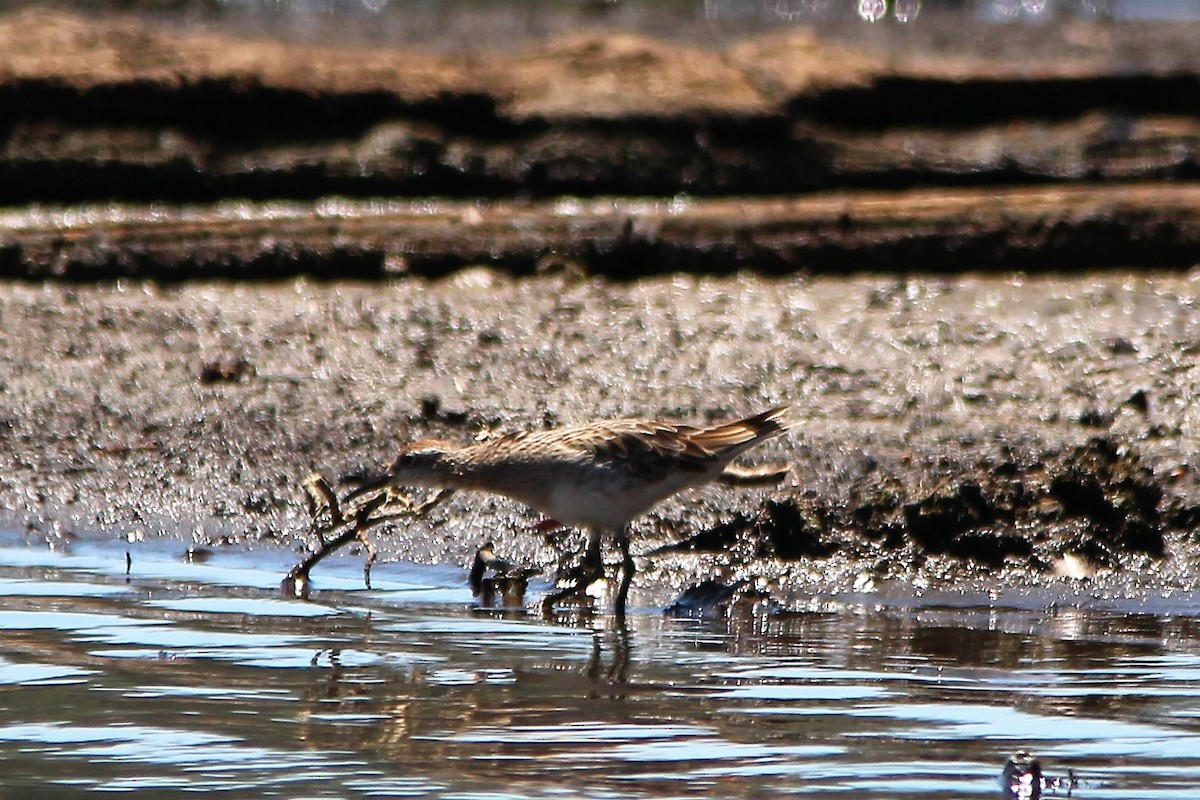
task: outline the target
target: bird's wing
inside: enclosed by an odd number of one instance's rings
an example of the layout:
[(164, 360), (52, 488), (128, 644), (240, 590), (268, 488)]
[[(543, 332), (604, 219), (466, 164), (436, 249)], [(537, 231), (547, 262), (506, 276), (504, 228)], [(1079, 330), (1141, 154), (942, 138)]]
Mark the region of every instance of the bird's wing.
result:
[(572, 446), (586, 452), (598, 463), (618, 466), (628, 474), (647, 480), (661, 480), (675, 471), (702, 472), (712, 467), (715, 453), (694, 438), (697, 429), (690, 426), (634, 420), (616, 420), (582, 429), (568, 440)]
[(749, 417), (704, 428), (687, 425), (641, 419), (611, 420), (568, 428), (506, 434), (479, 445), (509, 452), (518, 460), (538, 458), (612, 466), (631, 476), (654, 482), (681, 472), (702, 473), (722, 467), (739, 453), (761, 441), (779, 435), (791, 427), (786, 406)]

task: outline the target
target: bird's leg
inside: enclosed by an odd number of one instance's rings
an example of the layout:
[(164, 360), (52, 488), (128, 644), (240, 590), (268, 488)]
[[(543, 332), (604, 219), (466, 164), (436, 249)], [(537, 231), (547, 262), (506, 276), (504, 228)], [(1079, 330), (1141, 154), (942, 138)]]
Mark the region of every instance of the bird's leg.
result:
[(579, 567), (574, 571), (577, 577), (573, 586), (566, 587), (545, 597), (542, 602), (543, 613), (549, 614), (556, 603), (570, 596), (584, 597), (589, 586), (604, 577), (604, 568), (601, 556), (601, 542), (603, 531), (598, 528), (591, 528), (589, 532), (588, 545)]
[(629, 530), (627, 526), (617, 532), (617, 543), (622, 556), (621, 573), (621, 578), (615, 600), (614, 612), (618, 619), (623, 620), (625, 615), (625, 609), (629, 588), (636, 570), (636, 566), (630, 551), (630, 543)]
[(582, 592), (588, 588), (591, 584), (604, 577), (604, 568), (601, 556), (601, 546), (602, 530), (598, 528), (591, 528), (589, 532), (588, 546), (582, 564), (582, 572), (578, 588)]
[(476, 553), (469, 575), (469, 584), (472, 590), (473, 596), (478, 597), (483, 593), (484, 587), (484, 576), (487, 566), (485, 559), (481, 556), (482, 549)]

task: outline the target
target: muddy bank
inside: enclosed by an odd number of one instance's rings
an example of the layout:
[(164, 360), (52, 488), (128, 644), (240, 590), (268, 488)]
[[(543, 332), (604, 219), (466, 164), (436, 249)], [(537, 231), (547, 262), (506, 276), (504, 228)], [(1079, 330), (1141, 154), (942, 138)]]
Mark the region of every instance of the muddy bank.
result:
[(308, 274), (324, 278), (378, 279), (404, 275), (439, 276), (482, 263), (518, 275), (562, 271), (624, 279), (674, 272), (727, 274), (744, 268), (766, 273), (914, 270), (932, 272), (995, 269), (1047, 270), (1127, 266), (1180, 268), (1200, 263), (1200, 188), (1188, 185), (1143, 184), (1130, 186), (828, 194), (812, 197), (712, 200), (561, 199), (551, 202), (354, 201), (332, 200), (315, 203), (230, 203), (217, 207), (93, 206), (0, 213), (0, 277), (80, 281), (133, 277), (172, 281), (219, 278), (262, 279)]
[[(514, 280), (492, 270), (471, 270), (440, 281), (409, 278), (380, 283), (7, 284), (0, 298), (5, 405), (0, 440), (8, 465), (0, 484), (4, 519), (50, 541), (98, 528), (114, 535), (166, 535), (207, 545), (229, 541), (301, 548), (309, 525), (300, 480), (314, 468), (333, 478), (355, 476), (389, 461), (399, 443), (421, 434), (466, 440), (482, 428), (520, 428), (645, 413), (704, 422), (791, 400), (809, 420), (795, 435), (762, 447), (753, 460), (794, 462), (794, 483), (770, 490), (709, 489), (667, 503), (638, 525), (637, 553), (685, 543), (643, 560), (647, 586), (662, 594), (703, 577), (766, 576), (787, 586), (846, 586), (889, 576), (942, 584), (970, 578), (1019, 584), (1063, 573), (1184, 585), (1195, 564), (1197, 391), (1200, 330), (1195, 277), (1110, 274), (1071, 278), (701, 278), (674, 276), (623, 284), (559, 275)], [(422, 519), (376, 536), (385, 556), (466, 564), (478, 543), (493, 538), (503, 554), (554, 570), (561, 552), (530, 530), (538, 518), (511, 503), (484, 496), (461, 496)]]
[(1006, 49), (989, 40), (968, 49), (932, 21), (899, 38), (789, 26), (695, 44), (601, 29), (532, 42), (511, 50), (446, 51), (325, 44), (298, 53), (291, 43), (179, 28), (117, 16), (90, 18), (28, 9), (0, 17), (0, 105), (13, 111), (0, 131), (0, 202), (19, 208), (0, 223), (0, 272), (7, 277), (204, 279), (293, 276), (376, 278), (399, 274), (440, 275), (464, 266), (488, 264), (521, 274), (560, 267), (623, 278), (659, 272), (1055, 269), (1118, 266), (1185, 268), (1200, 261), (1196, 194), (1186, 180), (1198, 177), (1200, 61), (1190, 46), (1196, 26), (1064, 22), (1048, 30), (1019, 26), (972, 30), (972, 40), (999, 30)]
[(321, 45), (298, 52), (292, 43), (173, 28), (119, 16), (96, 19), (32, 10), (0, 16), (0, 105), (13, 110), (0, 133), (0, 203), (118, 200), (209, 201), (228, 196), (253, 198), (386, 195), (480, 197), (582, 195), (768, 194), (834, 189), (1197, 178), (1199, 71), (1195, 24), (1109, 24), (1074, 21), (1047, 26), (981, 26), (952, 29), (932, 18), (911, 35), (871, 36), (861, 24), (830, 33), (792, 25), (697, 45), (604, 29), (559, 36), (509, 51)]

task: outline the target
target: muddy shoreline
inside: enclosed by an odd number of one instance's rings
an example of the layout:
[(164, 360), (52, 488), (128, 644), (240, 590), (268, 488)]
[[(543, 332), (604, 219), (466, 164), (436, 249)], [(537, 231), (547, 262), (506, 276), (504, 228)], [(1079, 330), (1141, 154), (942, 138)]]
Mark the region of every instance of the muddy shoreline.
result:
[(560, 198), (550, 202), (398, 200), (251, 203), (239, 200), (214, 207), (164, 208), (153, 204), (38, 208), (0, 215), (0, 278), (81, 281), (133, 278), (172, 281), (215, 279), (258, 280), (307, 275), (327, 279), (387, 279), (402, 276), (440, 277), (483, 264), (519, 277), (562, 270), (626, 281), (665, 273), (728, 274), (744, 269), (769, 274), (881, 271), (956, 272), (984, 270), (1040, 271), (1116, 267), (1183, 269), (1200, 262), (1200, 188), (1190, 184), (1130, 185), (828, 193), (797, 197), (709, 199)]
[[(942, 586), (972, 579), (1018, 585), (1085, 575), (1095, 580), (1188, 586), (1197, 554), (1193, 531), (1200, 514), (1196, 440), (1200, 287), (1194, 275), (1097, 274), (1071, 278), (951, 277), (662, 277), (624, 284), (563, 274), (519, 279), (478, 268), (439, 281), (222, 283), (8, 284), (1, 298), (5, 408), (0, 443), (12, 461), (0, 485), (6, 523), (51, 542), (98, 529), (113, 535), (168, 535), (187, 545), (304, 546), (309, 522), (301, 482), (312, 469), (348, 481), (387, 462), (401, 442), (426, 434), (465, 441), (482, 429), (515, 429), (645, 413), (695, 421), (715, 420), (790, 400), (809, 420), (794, 436), (766, 445), (752, 461), (792, 461), (794, 481), (770, 491), (713, 488), (669, 502), (638, 525), (638, 554), (662, 551), (642, 562), (655, 597), (704, 577), (756, 576), (785, 588), (845, 588), (894, 577)], [(474, 547), (491, 538), (506, 555), (553, 569), (562, 551), (530, 530), (538, 518), (509, 502), (464, 495), (423, 519), (376, 535), (384, 557), (467, 564)]]
[(108, 201), (210, 202), (224, 198), (252, 199), (397, 196), (483, 198), (624, 195), (717, 197), (835, 190), (1196, 179), (1198, 167), (1200, 68), (1193, 24), (1060, 23), (1043, 29), (1025, 26), (879, 37), (860, 25), (832, 31), (789, 26), (717, 42), (689, 44), (620, 31), (586, 30), (504, 52), (481, 49), (453, 54), (420, 47), (311, 46), (300, 62), (291, 43), (177, 29), (121, 16), (93, 19), (50, 11), (28, 10), (0, 17), (0, 103), (11, 110), (0, 155), (0, 203)]
[[(389, 460), (398, 444), (418, 434), (467, 439), (483, 428), (517, 429), (647, 413), (703, 423), (791, 401), (808, 423), (754, 456), (793, 463), (793, 480), (773, 490), (708, 489), (667, 503), (638, 525), (642, 601), (658, 603), (703, 578), (754, 578), (787, 605), (811, 590), (864, 589), (895, 578), (916, 586), (1016, 586), (1061, 581), (1108, 593), (1190, 586), (1197, 560), (1200, 314), (1200, 201), (1196, 187), (1200, 71), (1193, 26), (1066, 24), (1056, 41), (1044, 30), (1005, 31), (1011, 49), (956, 50), (930, 33), (922, 50), (870, 50), (801, 28), (699, 45), (621, 33), (577, 33), (517, 50), (467, 54), (323, 45), (298, 63), (288, 44), (166, 28), (124, 17), (92, 19), (32, 10), (0, 18), (0, 97), (13, 109), (0, 155), (0, 372), (0, 522), (56, 547), (82, 534), (178, 537), (181, 547), (305, 547), (308, 522), (301, 482), (312, 469), (346, 481)], [(510, 503), (476, 495), (376, 537), (384, 557), (465, 564), (482, 540), (553, 573), (579, 542), (552, 543), (528, 531), (537, 518)]]

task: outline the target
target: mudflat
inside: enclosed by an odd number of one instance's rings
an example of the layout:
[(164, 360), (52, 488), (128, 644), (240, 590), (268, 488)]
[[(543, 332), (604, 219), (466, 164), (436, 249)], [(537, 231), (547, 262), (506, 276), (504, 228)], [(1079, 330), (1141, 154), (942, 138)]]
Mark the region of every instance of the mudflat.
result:
[[(479, 267), (444, 279), (329, 283), (309, 279), (244, 283), (8, 284), (0, 300), (5, 404), (0, 441), (10, 465), (0, 482), (6, 518), (50, 539), (97, 528), (118, 535), (170, 535), (201, 545), (232, 541), (303, 547), (309, 523), (301, 481), (313, 469), (334, 480), (379, 469), (409, 438), (428, 435), (465, 440), (485, 429), (515, 429), (645, 413), (704, 423), (791, 401), (807, 422), (791, 435), (756, 450), (752, 462), (791, 461), (793, 477), (779, 488), (744, 490), (715, 487), (673, 499), (637, 526), (637, 551), (668, 548), (648, 562), (655, 586), (686, 585), (702, 573), (769, 575), (784, 582), (847, 584), (875, 577), (1033, 581), (1076, 572), (1183, 582), (1191, 572), (1197, 514), (1196, 445), (1200, 281), (1192, 274), (1107, 273), (1069, 276), (846, 277), (668, 276), (623, 283), (563, 274), (518, 279)], [(374, 534), (384, 556), (463, 563), (487, 539), (508, 555), (551, 565), (559, 552), (531, 530), (538, 519), (509, 501), (464, 494), (423, 518)]]

